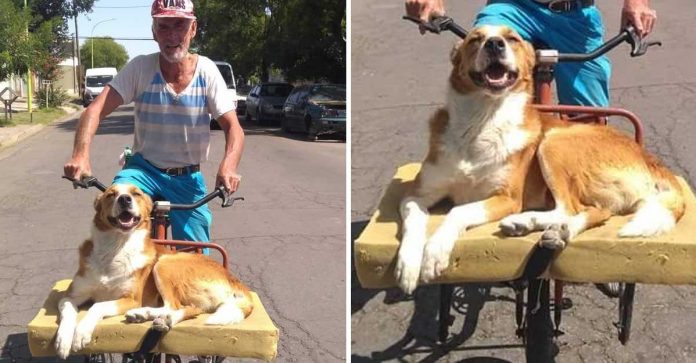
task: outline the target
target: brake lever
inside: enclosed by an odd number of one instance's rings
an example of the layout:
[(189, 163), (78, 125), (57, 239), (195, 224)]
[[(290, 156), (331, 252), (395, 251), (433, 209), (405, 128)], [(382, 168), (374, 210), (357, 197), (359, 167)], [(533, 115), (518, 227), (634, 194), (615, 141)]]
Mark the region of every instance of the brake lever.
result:
[(233, 206), (234, 202), (238, 200), (242, 200), (243, 202), (244, 198), (242, 197), (237, 197), (231, 198), (232, 193), (227, 193), (224, 187), (220, 185), (217, 189), (219, 193), (220, 198), (223, 200), (222, 203), (222, 207), (225, 208)]
[(72, 182), (74, 189), (80, 188), (87, 189), (93, 186), (100, 190), (102, 192), (106, 190), (106, 186), (99, 182), (95, 176), (84, 176), (79, 180), (74, 179), (66, 176), (62, 176), (62, 178), (66, 179)]
[(625, 29), (628, 35), (627, 41), (631, 46), (631, 57), (636, 57), (644, 55), (647, 51), (649, 47), (657, 45), (658, 46), (662, 46), (662, 41), (652, 41), (648, 42), (643, 40), (637, 33), (635, 29), (632, 25), (628, 25)]
[(428, 31), (437, 34), (444, 30), (447, 30), (447, 24), (453, 21), (448, 17), (436, 17), (431, 20), (432, 21), (426, 22), (419, 18), (411, 16), (403, 16), (402, 18), (413, 22), (420, 25)]

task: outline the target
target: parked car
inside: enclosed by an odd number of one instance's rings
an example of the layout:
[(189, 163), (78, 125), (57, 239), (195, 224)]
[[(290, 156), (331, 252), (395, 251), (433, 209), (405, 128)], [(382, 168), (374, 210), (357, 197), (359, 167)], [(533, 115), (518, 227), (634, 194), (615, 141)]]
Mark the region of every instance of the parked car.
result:
[(345, 140), (346, 134), (346, 88), (344, 84), (313, 84), (296, 87), (288, 97), (284, 105), (284, 117), (281, 124), (282, 129), (287, 132), (294, 131), (306, 132), (309, 140), (316, 140), (317, 136), (323, 134), (335, 134)]
[(251, 122), (252, 118), (257, 120), (260, 125), (273, 120), (277, 121), (282, 119), (283, 115), (283, 106), (286, 99), (294, 87), (287, 83), (273, 82), (275, 83), (264, 83), (254, 86), (249, 93), (247, 97), (246, 120)]
[[(236, 105), (236, 111), (237, 115), (244, 115), (246, 107), (246, 97), (238, 92), (237, 91), (237, 86), (232, 67), (229, 63), (220, 61), (214, 61), (224, 80), (227, 86), (228, 93), (227, 97), (231, 97), (234, 101)], [(220, 126), (217, 122), (217, 120), (211, 118), (211, 123), (210, 125), (211, 129), (220, 129)]]
[(86, 70), (85, 75), (85, 87), (83, 95), (83, 105), (86, 107), (102, 92), (104, 87), (112, 80), (117, 73), (117, 69), (112, 67), (106, 67), (102, 68), (91, 68)]

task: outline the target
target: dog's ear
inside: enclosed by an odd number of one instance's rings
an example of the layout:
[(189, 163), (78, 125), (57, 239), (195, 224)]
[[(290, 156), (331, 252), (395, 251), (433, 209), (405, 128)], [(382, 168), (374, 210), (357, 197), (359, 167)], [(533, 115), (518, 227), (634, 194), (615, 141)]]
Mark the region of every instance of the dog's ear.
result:
[(145, 202), (145, 208), (146, 210), (148, 215), (151, 215), (153, 208), (153, 202), (151, 198), (148, 194), (144, 193), (143, 194), (143, 199)]
[(105, 193), (100, 193), (95, 197), (94, 204), (94, 208), (97, 213), (101, 212), (101, 200), (104, 194)]
[(453, 66), (458, 66), (461, 61), (461, 57), (462, 57), (460, 49), (464, 44), (464, 40), (459, 40), (453, 47), (450, 53), (450, 60)]

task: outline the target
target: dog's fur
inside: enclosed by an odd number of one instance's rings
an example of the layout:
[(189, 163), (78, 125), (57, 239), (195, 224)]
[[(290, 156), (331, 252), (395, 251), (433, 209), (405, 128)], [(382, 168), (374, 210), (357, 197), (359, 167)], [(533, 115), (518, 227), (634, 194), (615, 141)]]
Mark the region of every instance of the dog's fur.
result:
[[(180, 321), (192, 318), (201, 313), (213, 313), (205, 324), (219, 325), (240, 322), (251, 313), (252, 305), (250, 293), (244, 285), (213, 260), (201, 255), (174, 252), (154, 244), (150, 238), (150, 216), (153, 206), (150, 198), (133, 185), (114, 184), (94, 200), (95, 214), (90, 238), (79, 247), (80, 263), (66, 296), (59, 301), (60, 322), (55, 343), (58, 357), (65, 358), (73, 351), (79, 351), (90, 343), (93, 331), (98, 322), (104, 318), (125, 313), (127, 321), (135, 323), (153, 319), (153, 329), (166, 331)], [(77, 307), (90, 300), (95, 301), (84, 318), (77, 324)]]
[[(472, 31), (453, 51), (451, 57), (453, 67), (449, 80), (449, 91), (446, 107), (437, 111), (430, 121), (430, 141), (429, 150), (413, 186), (401, 202), (400, 210), (403, 221), (402, 239), (397, 258), (395, 276), (400, 287), (407, 293), (413, 292), (419, 280), (427, 282), (441, 275), (449, 265), (450, 253), (460, 233), (471, 227), (498, 220), (504, 235), (520, 235), (546, 229), (539, 243), (550, 248), (560, 248), (582, 231), (602, 223), (613, 215), (636, 214), (618, 233), (621, 237), (648, 236), (671, 230), (684, 212), (683, 192), (675, 176), (632, 140), (611, 127), (572, 123), (541, 114), (532, 107), (534, 54), (533, 47), (508, 27), (483, 26)], [(455, 204), (433, 235), (426, 237), (427, 209), (444, 198), (450, 198)]]

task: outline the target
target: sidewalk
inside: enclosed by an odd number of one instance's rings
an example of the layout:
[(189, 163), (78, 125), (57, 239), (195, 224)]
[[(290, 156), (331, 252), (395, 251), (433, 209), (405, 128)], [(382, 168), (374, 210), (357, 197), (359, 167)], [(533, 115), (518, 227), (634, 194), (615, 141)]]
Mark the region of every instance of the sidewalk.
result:
[[(0, 127), (0, 151), (15, 144), (41, 131), (46, 125), (44, 124), (36, 124), (32, 125), (28, 124), (22, 124), (18, 125), (5, 127)], [(25, 98), (18, 98), (12, 105), (12, 112), (27, 112), (28, 110), (27, 102)], [(74, 117), (77, 113), (82, 112), (83, 108), (82, 107), (76, 110), (70, 106), (71, 111), (51, 122), (50, 124), (68, 119)], [(4, 108), (0, 107), (0, 117), (3, 117)]]

